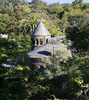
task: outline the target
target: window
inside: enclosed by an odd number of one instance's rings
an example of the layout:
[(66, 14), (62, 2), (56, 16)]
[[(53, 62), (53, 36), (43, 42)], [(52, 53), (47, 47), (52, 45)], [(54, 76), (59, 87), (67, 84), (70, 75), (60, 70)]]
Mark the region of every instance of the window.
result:
[(40, 39), (40, 44), (43, 45), (43, 41), (44, 40)]
[(48, 39), (47, 38), (46, 43), (48, 43)]
[(38, 46), (38, 39), (36, 39), (36, 43)]

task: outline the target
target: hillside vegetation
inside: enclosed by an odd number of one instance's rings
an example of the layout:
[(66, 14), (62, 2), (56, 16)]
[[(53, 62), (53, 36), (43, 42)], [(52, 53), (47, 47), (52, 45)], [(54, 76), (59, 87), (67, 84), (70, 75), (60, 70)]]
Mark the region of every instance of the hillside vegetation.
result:
[[(0, 35), (7, 35), (9, 37), (7, 38), (3, 38), (0, 36), (0, 100), (73, 100), (89, 100), (89, 3), (83, 3), (83, 0), (76, 0), (71, 3), (73, 4), (67, 4), (69, 3), (63, 4), (57, 3), (49, 4), (49, 5), (41, 0), (32, 0), (30, 4), (24, 0), (0, 0)], [(29, 56), (28, 58), (27, 53), (31, 51), (31, 35), (40, 20), (42, 20), (42, 21), (51, 34), (52, 37), (60, 36), (62, 35), (66, 35), (67, 39), (71, 40), (73, 43), (71, 47), (68, 47), (71, 49), (72, 57), (69, 57), (69, 53), (68, 50), (59, 50), (56, 55), (52, 55), (52, 56), (47, 58), (47, 62), (46, 60), (47, 68), (48, 69), (44, 70), (44, 74), (41, 73), (35, 70), (31, 70), (27, 65), (28, 60), (29, 62)], [(4, 68), (3, 69), (2, 64), (6, 63), (10, 62), (8, 61), (16, 63), (15, 68)], [(9, 79), (6, 77), (16, 77), (20, 80), (13, 81), (15, 80)]]

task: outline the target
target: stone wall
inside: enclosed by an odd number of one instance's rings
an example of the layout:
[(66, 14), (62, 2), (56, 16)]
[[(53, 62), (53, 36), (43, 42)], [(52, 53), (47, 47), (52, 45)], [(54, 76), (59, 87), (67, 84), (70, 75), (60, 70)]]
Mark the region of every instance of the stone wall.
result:
[(33, 69), (38, 69), (38, 68), (42, 69), (46, 68), (46, 64), (40, 59), (42, 58), (30, 58), (29, 61), (29, 67)]

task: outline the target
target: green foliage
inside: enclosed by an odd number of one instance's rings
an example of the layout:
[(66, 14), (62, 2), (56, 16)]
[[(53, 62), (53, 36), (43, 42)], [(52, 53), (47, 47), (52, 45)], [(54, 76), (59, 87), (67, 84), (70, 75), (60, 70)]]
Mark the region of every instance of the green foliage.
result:
[[(16, 99), (22, 100), (26, 99), (28, 100), (28, 99), (32, 100), (37, 99), (37, 100), (41, 99), (44, 100), (53, 98), (52, 93), (52, 86), (48, 83), (51, 83), (47, 80), (43, 80), (42, 75), (42, 74), (34, 70), (31, 70), (29, 67), (25, 66), (17, 66), (15, 69), (10, 72), (9, 72), (8, 76), (9, 75), (13, 76), (11, 75), (17, 76), (17, 74), (20, 78), (20, 81), (19, 82), (13, 81), (4, 81), (2, 82), (3, 86), (4, 87), (0, 88), (0, 92), (3, 92), (0, 94), (0, 98), (1, 100), (6, 99), (6, 100), (11, 99), (14, 97), (14, 100), (18, 100)], [(8, 96), (5, 96), (6, 95)]]
[(79, 9), (84, 10), (89, 9), (89, 3), (79, 3), (81, 4), (76, 4), (74, 7), (74, 9)]
[[(88, 17), (87, 17), (83, 15), (75, 15), (73, 16), (74, 15), (70, 16), (69, 15), (68, 20), (71, 26), (81, 27), (87, 24), (89, 21)], [(81, 24), (82, 22), (82, 26)]]
[(32, 0), (31, 2), (34, 4), (39, 4), (41, 0)]
[[(42, 20), (42, 21), (47, 28), (51, 34), (52, 37), (61, 36), (64, 34), (60, 31), (58, 31), (59, 27), (56, 27), (55, 24), (52, 23), (52, 25), (51, 22), (48, 23), (46, 20)], [(51, 25), (50, 27), (50, 23)]]
[[(20, 82), (15, 82), (3, 81), (3, 88), (0, 88), (0, 100), (5, 100), (3, 99), (7, 100), (11, 99), (16, 100), (20, 99), (18, 100), (24, 100), (26, 97), (26, 92), (24, 84), (23, 84)], [(18, 87), (18, 88), (17, 89), (17, 87)]]
[(85, 25), (87, 26), (84, 26), (80, 28), (75, 28), (70, 30), (69, 33), (68, 35), (67, 33), (67, 37), (71, 40), (73, 41), (73, 46), (77, 51), (77, 52), (81, 53), (85, 53), (83, 52), (88, 53), (89, 47), (89, 32), (88, 34), (89, 29), (89, 25)]
[(10, 3), (8, 9), (10, 9), (13, 13), (14, 9), (12, 3)]
[[(50, 57), (45, 58), (47, 59), (42, 60), (47, 63), (47, 69), (45, 71), (45, 75), (46, 77), (51, 79), (52, 78), (56, 76), (58, 76), (64, 73), (65, 73), (67, 72), (62, 72), (62, 67), (64, 67), (60, 64), (66, 62), (69, 57), (71, 57), (71, 52), (65, 48), (61, 48), (57, 50), (59, 51), (57, 52), (56, 53), (56, 54)], [(56, 63), (55, 64), (55, 62), (56, 62)]]
[(6, 14), (1, 14), (0, 12), (0, 33), (3, 34), (7, 33), (7, 29), (9, 22), (9, 16)]
[(71, 3), (74, 5), (75, 5), (79, 3), (83, 3), (83, 0), (76, 0)]
[[(65, 12), (62, 17), (62, 19), (57, 22), (60, 24), (58, 24), (61, 30), (63, 31), (63, 29), (67, 29), (65, 28), (69, 26), (68, 17), (67, 18), (68, 14), (69, 13)], [(59, 14), (59, 16), (60, 16), (60, 15)]]
[(27, 19), (24, 19), (19, 22), (19, 26), (20, 34), (23, 34), (25, 36), (29, 34), (30, 36), (31, 34), (34, 30), (37, 25), (38, 22), (36, 17), (34, 16), (28, 16), (30, 17), (26, 20)]
[(16, 7), (15, 5), (15, 17), (17, 21), (24, 19), (23, 18), (21, 10), (21, 7), (19, 3)]
[[(89, 56), (79, 57), (71, 57), (71, 58), (66, 60), (66, 62), (61, 61), (62, 59), (61, 55), (60, 57), (59, 55), (59, 60), (58, 58), (54, 56), (53, 58), (51, 57), (50, 59), (46, 59), (47, 64), (48, 62), (48, 67), (46, 71), (45, 69), (45, 73), (46, 75), (44, 76), (47, 80), (49, 77), (50, 81), (54, 87), (54, 94), (57, 98), (68, 99), (83, 100), (83, 99), (86, 100), (86, 96), (89, 94), (87, 94), (89, 90), (89, 81), (88, 77), (89, 73)], [(55, 62), (56, 60), (56, 64)], [(58, 59), (55, 59), (56, 58)]]
[[(73, 44), (73, 48), (75, 48), (78, 52), (76, 56), (80, 53), (84, 53), (88, 54), (89, 48), (89, 33), (88, 35), (89, 29), (89, 3), (82, 3), (82, 0), (76, 0), (71, 4), (65, 4), (61, 5), (58, 3), (47, 5), (47, 3), (40, 0), (32, 0), (31, 5), (23, 1), (25, 0), (0, 0), (0, 34), (6, 34), (10, 37), (6, 39), (0, 37), (0, 77), (9, 76), (18, 76), (22, 79), (18, 82), (6, 81), (5, 80), (1, 82), (0, 83), (4, 84), (0, 87), (0, 100), (26, 100), (56, 100), (56, 97), (58, 100), (63, 99), (85, 100), (84, 99), (88, 100), (89, 96), (86, 96), (89, 90), (89, 60), (89, 56), (87, 55), (88, 56), (80, 55), (84, 57), (76, 57), (69, 59), (70, 55), (70, 51), (62, 49), (54, 55), (50, 57), (46, 58), (46, 60), (48, 67), (45, 71), (44, 75), (36, 71), (32, 70), (28, 67), (26, 65), (29, 59), (27, 55), (27, 54), (31, 49), (31, 41), (30, 36), (34, 29), (38, 23), (39, 19), (42, 18), (42, 20), (45, 25), (53, 37), (54, 36), (58, 36), (63, 35), (62, 31), (68, 30), (66, 34), (69, 39), (72, 40)], [(1, 64), (6, 62), (9, 60), (14, 62), (16, 61), (18, 62), (18, 66), (17, 66), (13, 69), (8, 68), (8, 69), (1, 68)], [(71, 27), (76, 26), (76, 29)], [(84, 95), (80, 94), (84, 92)]]
[[(80, 57), (71, 59), (67, 62), (70, 62), (66, 64), (66, 69), (67, 67), (71, 77), (69, 82), (73, 82), (71, 83), (67, 83), (72, 85), (68, 85), (72, 87), (68, 87), (71, 88), (73, 87), (74, 90), (71, 92), (75, 93), (76, 96), (81, 97), (81, 100), (84, 95), (85, 97), (89, 89), (89, 80), (87, 78), (88, 73), (89, 69), (88, 62), (89, 64), (89, 56), (83, 56), (85, 57)], [(72, 86), (75, 84), (76, 84), (76, 86)], [(77, 86), (79, 87), (76, 87)]]
[(8, 2), (12, 3), (13, 7), (15, 8), (15, 7), (19, 2), (20, 4), (20, 0), (8, 0)]
[(47, 4), (48, 3), (41, 1), (43, 0), (33, 0), (31, 1), (32, 5), (32, 8), (33, 12), (41, 12), (42, 14), (42, 11), (46, 8)]
[(78, 0), (76, 0), (71, 3), (74, 5), (76, 5), (78, 2)]
[(56, 13), (62, 13), (64, 10), (62, 6), (60, 6), (56, 9)]
[(58, 13), (63, 11), (63, 9), (60, 5), (59, 3), (53, 3), (55, 4), (50, 4), (47, 9), (47, 11), (51, 14), (53, 14)]
[(72, 8), (72, 5), (70, 4), (64, 3), (66, 4), (62, 4), (62, 6), (64, 10), (65, 11), (69, 12)]
[(78, 3), (83, 3), (83, 0), (79, 0)]
[(67, 46), (69, 44), (67, 42), (62, 40), (62, 41), (59, 42)]
[(13, 62), (14, 59), (20, 62), (25, 63), (27, 63), (24, 61), (28, 60), (25, 58), (27, 58), (27, 54), (31, 49), (31, 41), (30, 37), (25, 37), (24, 39), (24, 36), (18, 36), (20, 37), (16, 37), (16, 39), (12, 40), (8, 39), (0, 38), (1, 45), (0, 46), (1, 47), (0, 50), (0, 64), (4, 63), (8, 60), (6, 59), (11, 59)]
[[(8, 55), (7, 55), (7, 50), (11, 46), (8, 44), (9, 42), (8, 39), (3, 39), (0, 37), (0, 65), (1, 63), (5, 62), (8, 57)], [(6, 48), (7, 48), (7, 49)]]
[(29, 7), (29, 5), (22, 5), (21, 7), (22, 11), (25, 16), (28, 14), (30, 14), (31, 10)]

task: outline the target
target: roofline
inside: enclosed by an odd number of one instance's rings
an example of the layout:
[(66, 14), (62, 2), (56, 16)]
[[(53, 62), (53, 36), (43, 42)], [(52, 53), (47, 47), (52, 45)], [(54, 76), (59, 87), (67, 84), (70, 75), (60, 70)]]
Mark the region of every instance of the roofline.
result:
[(31, 37), (35, 37), (34, 36), (38, 37), (43, 36), (43, 37), (46, 36), (52, 36), (50, 35), (31, 35)]
[[(34, 31), (32, 33), (31, 36), (38, 36), (39, 35), (40, 36), (40, 34), (38, 34), (37, 30), (41, 22), (43, 26), (43, 29), (45, 29), (46, 32), (45, 32), (46, 34), (43, 34), (43, 36), (51, 36), (50, 32), (48, 30), (45, 26), (42, 21), (39, 21), (38, 25), (35, 27)], [(37, 35), (34, 35), (37, 34)], [(44, 32), (44, 30), (43, 31)], [(39, 30), (38, 30), (39, 31)], [(37, 33), (36, 33), (37, 32)], [(47, 34), (47, 35), (46, 34)]]
[[(42, 45), (41, 46), (37, 48), (32, 50), (33, 51), (28, 52), (27, 54), (29, 57), (29, 53), (31, 53), (37, 50), (37, 51), (44, 46), (50, 43), (51, 43), (51, 41), (46, 44)], [(60, 43), (62, 46), (66, 46), (67, 48), (67, 46), (61, 43)]]

